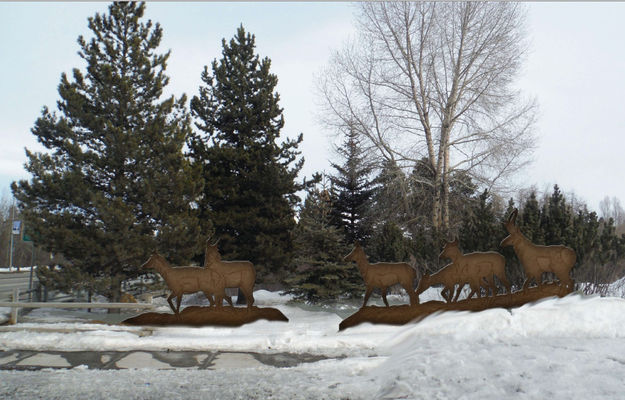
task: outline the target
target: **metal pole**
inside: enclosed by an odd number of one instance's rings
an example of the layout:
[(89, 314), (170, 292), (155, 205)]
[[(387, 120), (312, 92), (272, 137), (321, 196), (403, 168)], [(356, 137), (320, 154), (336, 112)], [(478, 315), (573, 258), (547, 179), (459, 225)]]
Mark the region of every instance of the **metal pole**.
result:
[[(18, 307), (16, 306), (11, 308), (11, 311), (9, 324), (15, 324), (17, 323), (18, 315)], [(13, 292), (13, 303), (18, 303), (19, 301), (19, 289), (14, 287)]]
[(9, 272), (12, 272), (13, 262), (13, 228), (15, 209), (15, 199), (13, 200), (12, 211), (11, 223), (10, 240), (10, 249), (9, 258), (10, 256), (9, 263)]
[(34, 242), (31, 241), (32, 249), (31, 258), (31, 262), (29, 279), (29, 283), (28, 300), (30, 303), (32, 300), (32, 289), (33, 279), (34, 259)]

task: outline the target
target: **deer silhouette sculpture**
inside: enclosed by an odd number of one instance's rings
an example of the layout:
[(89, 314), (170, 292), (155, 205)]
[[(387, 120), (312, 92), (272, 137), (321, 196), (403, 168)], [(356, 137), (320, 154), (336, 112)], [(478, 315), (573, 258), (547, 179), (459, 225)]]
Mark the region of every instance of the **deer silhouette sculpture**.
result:
[(516, 224), (516, 219), (519, 211), (515, 208), (511, 213), (507, 221), (504, 225), (509, 235), (501, 241), (500, 247), (512, 246), (524, 269), (526, 278), (521, 289), (527, 288), (531, 280), (535, 281), (538, 286), (542, 284), (542, 276), (544, 272), (550, 272), (554, 273), (561, 283), (572, 290), (573, 286), (573, 281), (570, 276), (570, 272), (576, 261), (576, 254), (574, 250), (564, 245), (557, 245), (543, 246), (534, 244), (522, 234)]
[[(256, 272), (253, 265), (250, 261), (222, 261), (221, 256), (217, 247), (217, 243), (211, 244), (210, 237), (206, 242), (205, 261), (204, 266), (205, 268), (216, 272), (223, 276), (226, 288), (240, 288), (246, 299), (247, 307), (251, 308), (254, 301), (253, 290), (255, 284)], [(229, 295), (226, 299), (230, 302)]]
[[(163, 256), (156, 252), (139, 268), (144, 269), (154, 269), (162, 276), (171, 292), (167, 300), (172, 310), (177, 315), (179, 314), (182, 297), (185, 294), (191, 294), (199, 291), (203, 292), (208, 299), (211, 306), (221, 307), (225, 294), (224, 277), (214, 271), (199, 267), (186, 266), (180, 267), (174, 267), (169, 264)], [(177, 299), (177, 304), (174, 308), (173, 297)], [(216, 297), (213, 301), (213, 295)]]
[(370, 264), (362, 247), (356, 242), (352, 251), (344, 257), (344, 261), (355, 261), (366, 285), (366, 290), (363, 305), (364, 308), (374, 288), (377, 287), (381, 289), (384, 303), (388, 308), (389, 306), (386, 295), (388, 287), (392, 286), (399, 283), (406, 291), (410, 298), (410, 304), (414, 305), (418, 304), (418, 298), (413, 289), (413, 285), (416, 275), (416, 270), (408, 264), (404, 262), (394, 263), (383, 262)]
[[(486, 252), (476, 252), (463, 254), (458, 247), (458, 238), (453, 241), (447, 242), (439, 256), (440, 259), (450, 259), (454, 265), (458, 268), (458, 276), (460, 280), (464, 279), (471, 285), (471, 291), (468, 298), (472, 297), (474, 293), (478, 292), (478, 297), (482, 297), (480, 288), (483, 280), (492, 290), (494, 296), (498, 290), (495, 280), (495, 275), (505, 287), (509, 294), (511, 290), (511, 286), (505, 274), (505, 259), (501, 254), (492, 251)], [(461, 282), (458, 288), (454, 301), (456, 301), (465, 282)]]

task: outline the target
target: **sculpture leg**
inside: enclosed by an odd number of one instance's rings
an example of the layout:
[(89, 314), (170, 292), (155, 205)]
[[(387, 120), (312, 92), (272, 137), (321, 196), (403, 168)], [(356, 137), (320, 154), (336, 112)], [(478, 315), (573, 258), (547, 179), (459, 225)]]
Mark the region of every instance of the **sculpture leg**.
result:
[(453, 293), (448, 287), (444, 287), (441, 291), (441, 295), (445, 300), (448, 304), (449, 303), (452, 301)]
[(215, 302), (211, 293), (207, 291), (203, 291), (203, 292), (207, 298), (209, 302), (209, 306), (211, 307), (214, 306)]
[(406, 286), (402, 285), (402, 286), (406, 291), (409, 296), (410, 300), (410, 305), (413, 306), (419, 303), (418, 301), (418, 297), (417, 297), (415, 292), (410, 288), (410, 285)]
[(465, 286), (463, 285), (458, 285), (458, 286), (457, 290), (454, 285), (455, 295), (453, 299), (453, 302), (457, 302), (460, 294), (461, 294), (462, 288)]
[(255, 300), (253, 294), (253, 290), (249, 290), (245, 295), (246, 296), (247, 306), (248, 309), (251, 309)]
[(384, 303), (387, 306), (385, 307), (389, 307), (389, 304), (387, 300), (387, 287), (383, 287), (382, 290), (382, 295)]
[(170, 307), (175, 314), (177, 314), (176, 308), (175, 307), (172, 301), (173, 297), (175, 297), (175, 295), (173, 292), (168, 296), (167, 300), (170, 306)]
[(215, 296), (216, 304), (216, 308), (222, 308), (223, 306), (224, 293), (216, 293)]
[(176, 314), (179, 314), (181, 304), (182, 294), (178, 296), (177, 297), (177, 309)]
[(361, 307), (365, 307), (373, 289), (373, 287), (367, 286), (364, 299), (363, 306)]

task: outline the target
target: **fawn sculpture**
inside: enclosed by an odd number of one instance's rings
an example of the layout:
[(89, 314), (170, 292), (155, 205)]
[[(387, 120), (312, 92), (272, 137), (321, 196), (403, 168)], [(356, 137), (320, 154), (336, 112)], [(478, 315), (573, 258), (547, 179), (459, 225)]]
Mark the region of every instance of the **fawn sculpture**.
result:
[[(225, 294), (225, 281), (223, 276), (213, 270), (208, 270), (204, 268), (187, 266), (179, 267), (173, 267), (162, 256), (156, 252), (140, 267), (143, 269), (154, 269), (162, 276), (171, 292), (167, 300), (172, 310), (177, 316), (179, 314), (182, 297), (185, 294), (191, 294), (199, 291), (203, 292), (208, 299), (211, 306), (221, 307)], [(176, 307), (174, 307), (172, 300), (175, 296), (177, 303)], [(213, 295), (216, 297), (213, 302)]]
[[(466, 282), (461, 275), (459, 269), (455, 264), (449, 264), (433, 274), (424, 273), (419, 281), (415, 294), (418, 296), (428, 288), (434, 285), (443, 285), (441, 292), (442, 297), (449, 303), (456, 300), (457, 296), (454, 298), (455, 285), (458, 284), (460, 285), (462, 281)], [(459, 295), (460, 289), (459, 288), (458, 293)]]
[[(251, 308), (254, 301), (253, 292), (256, 274), (253, 264), (249, 261), (222, 261), (216, 244), (210, 244), (210, 237), (206, 242), (206, 246), (204, 267), (208, 270), (214, 271), (220, 274), (224, 278), (226, 288), (239, 288), (246, 298), (248, 308)], [(226, 299), (231, 303), (229, 295)]]
[(386, 296), (388, 287), (398, 283), (405, 289), (410, 298), (410, 304), (414, 305), (418, 304), (418, 298), (413, 289), (413, 285), (416, 275), (416, 270), (408, 264), (404, 262), (396, 263), (391, 263), (383, 262), (370, 264), (362, 247), (356, 242), (352, 251), (344, 257), (344, 261), (355, 261), (366, 285), (366, 291), (362, 308), (365, 307), (374, 287), (381, 288), (383, 300), (386, 306), (390, 307)]
[(573, 281), (569, 274), (576, 261), (576, 254), (574, 250), (564, 245), (557, 245), (543, 246), (534, 244), (521, 233), (515, 222), (519, 211), (515, 208), (504, 225), (509, 235), (501, 241), (500, 247), (512, 246), (524, 269), (526, 278), (521, 289), (526, 289), (532, 279), (540, 286), (542, 283), (542, 276), (544, 272), (551, 272), (555, 274), (561, 283), (572, 290), (573, 286)]
[[(505, 287), (509, 294), (511, 291), (511, 286), (506, 277), (505, 270), (505, 258), (500, 254), (496, 252), (476, 252), (465, 254), (461, 252), (458, 246), (458, 238), (453, 241), (447, 242), (439, 256), (439, 259), (450, 259), (455, 266), (459, 269), (459, 275), (465, 279), (470, 280), (471, 291), (468, 297), (469, 299), (476, 291), (481, 298), (480, 280), (483, 280), (492, 290), (494, 295), (498, 292), (494, 277), (496, 276)], [(464, 282), (461, 282), (453, 301), (457, 300)]]

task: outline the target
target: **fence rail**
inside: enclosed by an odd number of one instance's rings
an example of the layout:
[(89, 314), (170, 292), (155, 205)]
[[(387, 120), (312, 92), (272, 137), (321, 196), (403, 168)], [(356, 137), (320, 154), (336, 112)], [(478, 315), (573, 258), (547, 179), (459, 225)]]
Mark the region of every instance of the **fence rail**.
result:
[(21, 308), (65, 308), (88, 309), (96, 308), (113, 309), (154, 309), (156, 305), (144, 303), (92, 303), (54, 302), (20, 302), (19, 299), (20, 293), (16, 288), (13, 293), (13, 302), (0, 302), (0, 307), (7, 307), (11, 308), (9, 324), (16, 324), (18, 319), (18, 310)]

